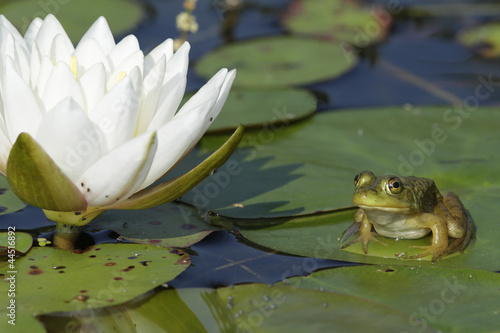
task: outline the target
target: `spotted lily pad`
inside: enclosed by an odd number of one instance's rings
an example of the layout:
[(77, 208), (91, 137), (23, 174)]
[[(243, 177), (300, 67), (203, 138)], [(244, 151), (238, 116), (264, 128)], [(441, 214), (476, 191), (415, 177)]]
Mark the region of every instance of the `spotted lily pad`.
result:
[(486, 58), (495, 58), (500, 56), (500, 22), (492, 22), (476, 27), (463, 30), (457, 36), (458, 41), (465, 46), (471, 48), (481, 55)]
[(355, 55), (337, 43), (295, 37), (277, 36), (250, 40), (231, 44), (222, 47), (204, 56), (196, 65), (195, 69), (198, 74), (207, 79), (221, 67), (236, 68), (238, 72), (234, 85), (254, 88), (296, 85), (303, 85), (335, 78), (345, 73), (352, 68), (356, 61)]
[[(254, 89), (237, 88), (232, 89), (224, 106), (224, 110), (217, 118), (206, 133), (219, 133), (232, 131), (241, 123), (246, 129), (267, 128), (281, 128), (289, 124), (307, 117), (313, 114), (316, 109), (316, 97), (309, 91), (302, 89), (285, 88), (265, 89)], [(186, 102), (190, 95), (186, 95)]]
[(112, 31), (115, 35), (120, 35), (125, 33), (138, 25), (143, 16), (143, 6), (134, 1), (126, 0), (109, 0), (105, 1), (93, 0), (49, 1), (29, 0), (7, 0), (0, 3), (0, 12), (4, 15), (24, 34), (31, 20), (37, 17), (44, 18), (47, 14), (51, 13), (55, 15), (61, 23), (71, 40), (75, 43), (79, 40), (94, 21), (100, 16), (105, 16), (109, 24)]
[[(184, 201), (199, 207), (213, 210), (222, 215), (238, 218), (263, 218), (292, 216), (352, 207), (353, 181), (355, 175), (363, 170), (370, 170), (376, 174), (414, 175), (434, 179), (441, 192), (453, 191), (458, 194), (471, 214), (478, 228), (494, 229), (492, 217), (498, 215), (497, 203), (500, 184), (497, 167), (500, 163), (500, 152), (496, 144), (500, 141), (498, 128), (500, 113), (497, 108), (483, 107), (479, 108), (423, 107), (408, 109), (401, 107), (380, 108), (318, 113), (312, 118), (276, 131), (271, 130), (247, 133), (227, 164), (233, 166), (232, 170), (222, 170), (198, 185), (194, 190), (182, 197)], [(205, 137), (198, 153), (203, 156), (217, 147), (220, 137)]]
[[(14, 273), (13, 268), (6, 266), (0, 267), (0, 292), (6, 296), (10, 286), (11, 277), (15, 277), (16, 301), (17, 312), (35, 316), (53, 312), (74, 311), (108, 306), (125, 302), (134, 298), (174, 278), (188, 267), (190, 262), (189, 257), (185, 254), (180, 255), (163, 248), (134, 244), (103, 244), (90, 248), (82, 253), (75, 253), (48, 247), (35, 247), (25, 256), (15, 261)], [(2, 307), (0, 314), (5, 318), (6, 307)]]
[(371, 43), (379, 41), (384, 38), (392, 22), (392, 17), (389, 11), (374, 7), (364, 7), (358, 2), (354, 0), (324, 0), (320, 1), (312, 0), (297, 0), (291, 3), (284, 16), (283, 23), (286, 28), (293, 33), (300, 34), (309, 35), (335, 41), (346, 42), (357, 47), (364, 47)]
[(172, 203), (168, 203), (163, 205), (148, 209), (127, 211), (121, 210), (115, 210), (109, 211), (91, 223), (88, 228), (110, 229), (116, 232), (125, 239), (138, 243), (166, 247), (187, 247), (199, 241), (212, 232), (214, 228), (204, 222), (195, 209), (185, 205)]
[(14, 225), (9, 228), (11, 232), (4, 232), (0, 233), (0, 255), (6, 255), (13, 252), (12, 250), (19, 253), (25, 253), (31, 248), (33, 241), (32, 235), (22, 232), (16, 232)]
[(20, 210), (27, 205), (19, 199), (14, 193), (11, 189), (6, 178), (4, 177), (0, 177), (0, 215), (11, 213)]

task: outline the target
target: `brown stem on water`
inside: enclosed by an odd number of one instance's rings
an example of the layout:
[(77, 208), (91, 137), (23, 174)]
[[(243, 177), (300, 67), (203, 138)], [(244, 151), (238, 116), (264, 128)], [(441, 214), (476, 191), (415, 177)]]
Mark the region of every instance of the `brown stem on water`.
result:
[(54, 247), (67, 250), (75, 250), (75, 244), (78, 238), (83, 227), (79, 226), (70, 225), (62, 223), (57, 223), (56, 230), (54, 235), (53, 240)]

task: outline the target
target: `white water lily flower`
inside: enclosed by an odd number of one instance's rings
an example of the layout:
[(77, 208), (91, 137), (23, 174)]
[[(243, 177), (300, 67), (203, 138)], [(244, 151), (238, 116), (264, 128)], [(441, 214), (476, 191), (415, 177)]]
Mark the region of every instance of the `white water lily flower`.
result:
[(0, 17), (0, 172), (8, 178), (7, 165), (9, 154), (19, 135), (24, 132), (36, 141), (78, 189), (89, 207), (101, 207), (123, 201), (138, 191), (147, 187), (171, 169), (198, 141), (219, 113), (226, 99), (235, 76), (235, 70), (222, 69), (186, 103), (178, 110), (185, 89), (190, 45), (186, 42), (174, 55), (172, 39), (168, 39), (144, 57), (135, 36), (129, 35), (116, 44), (105, 18), (101, 17), (90, 27), (75, 48), (58, 20), (50, 13), (44, 20), (37, 18), (30, 25), (24, 38), (4, 16)]

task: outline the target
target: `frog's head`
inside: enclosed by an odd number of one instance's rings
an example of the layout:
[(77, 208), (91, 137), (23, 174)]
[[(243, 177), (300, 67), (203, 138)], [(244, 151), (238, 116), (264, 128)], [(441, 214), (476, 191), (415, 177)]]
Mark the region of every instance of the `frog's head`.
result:
[(362, 208), (375, 209), (388, 211), (409, 212), (413, 211), (416, 207), (415, 197), (412, 190), (409, 186), (404, 184), (404, 179), (393, 176), (383, 176), (377, 177), (370, 171), (364, 171), (355, 176), (354, 180), (355, 186), (355, 191), (352, 199), (354, 204)]

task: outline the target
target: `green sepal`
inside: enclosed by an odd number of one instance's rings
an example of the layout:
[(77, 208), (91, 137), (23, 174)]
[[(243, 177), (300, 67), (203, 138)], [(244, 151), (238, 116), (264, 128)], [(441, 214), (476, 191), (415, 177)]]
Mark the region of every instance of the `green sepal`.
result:
[(147, 188), (140, 191), (133, 195), (128, 199), (111, 206), (106, 206), (106, 209), (145, 209), (153, 207), (175, 200), (193, 188), (203, 180), (210, 175), (213, 170), (218, 168), (224, 164), (237, 147), (242, 138), (244, 129), (240, 124), (231, 137), (216, 151), (196, 167), (190, 171), (183, 175), (174, 179), (156, 186)]
[(11, 150), (7, 164), (7, 169), (6, 173), (9, 184), (15, 194), (26, 203), (47, 210), (68, 212), (85, 211), (87, 207), (87, 203), (84, 197), (74, 184), (62, 171), (45, 151), (29, 134), (23, 132), (18, 137)]

